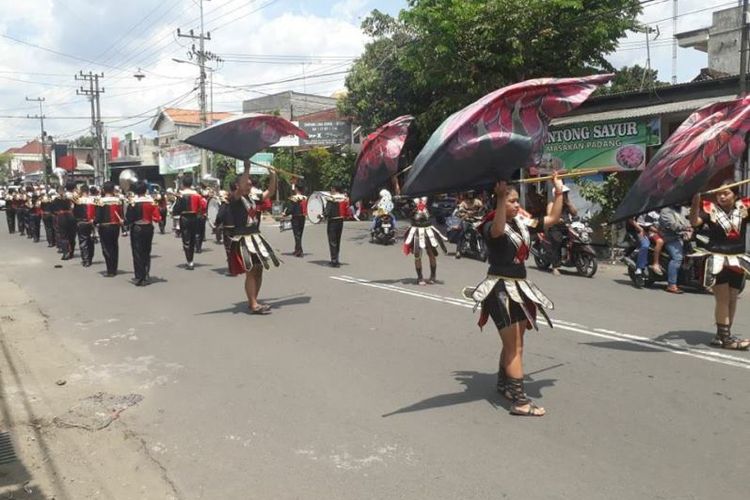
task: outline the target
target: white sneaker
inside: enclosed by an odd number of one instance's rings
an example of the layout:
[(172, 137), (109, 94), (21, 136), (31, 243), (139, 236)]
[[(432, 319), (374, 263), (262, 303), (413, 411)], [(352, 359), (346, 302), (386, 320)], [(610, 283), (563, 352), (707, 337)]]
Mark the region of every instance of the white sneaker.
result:
[(641, 275), (643, 274), (643, 270), (641, 269), (636, 269), (635, 274), (636, 275)]

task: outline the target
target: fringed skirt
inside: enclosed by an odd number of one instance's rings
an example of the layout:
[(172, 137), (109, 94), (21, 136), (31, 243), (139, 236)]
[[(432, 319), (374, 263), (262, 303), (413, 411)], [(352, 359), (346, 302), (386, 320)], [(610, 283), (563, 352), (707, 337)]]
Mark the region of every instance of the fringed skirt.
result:
[(427, 251), (428, 255), (438, 256), (438, 247), (445, 253), (447, 253), (447, 248), (445, 243), (448, 238), (433, 226), (411, 226), (406, 233), (403, 249), (406, 256), (413, 252), (415, 258), (420, 258), (423, 251)]
[(536, 319), (538, 310), (551, 328), (553, 324), (545, 310), (554, 310), (554, 303), (532, 282), (525, 279), (514, 279), (495, 276), (489, 276), (477, 286), (464, 288), (463, 294), (467, 299), (474, 300), (477, 307), (482, 307), (478, 325), (482, 328), (491, 316), (498, 330), (523, 321), (527, 321), (527, 328), (539, 330)]
[(270, 269), (270, 263), (277, 267), (281, 264), (271, 246), (263, 237), (260, 233), (254, 233), (245, 235), (236, 235), (231, 237), (229, 260), (230, 273), (235, 276), (246, 273), (260, 265), (267, 270)]
[(704, 276), (704, 287), (710, 288), (717, 284), (728, 284), (732, 288), (740, 291), (744, 289), (746, 275), (750, 273), (750, 257), (744, 254), (729, 255), (725, 254), (711, 253), (706, 260)]

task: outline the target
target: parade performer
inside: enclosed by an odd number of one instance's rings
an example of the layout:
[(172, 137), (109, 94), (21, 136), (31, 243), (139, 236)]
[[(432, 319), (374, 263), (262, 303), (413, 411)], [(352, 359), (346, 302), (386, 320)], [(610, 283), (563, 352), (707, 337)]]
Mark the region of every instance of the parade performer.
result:
[(227, 259), (228, 273), (231, 277), (231, 250), (232, 238), (235, 234), (235, 225), (230, 208), (229, 202), (237, 196), (237, 183), (233, 181), (229, 183), (229, 197), (223, 196), (221, 199), (221, 204), (213, 224), (217, 233), (220, 231)]
[(331, 195), (326, 198), (325, 212), (325, 216), (327, 220), (327, 233), (331, 260), (330, 261), (331, 267), (340, 267), (339, 259), (341, 238), (342, 236), (344, 219), (349, 213), (349, 199), (338, 184), (331, 187)]
[(69, 181), (65, 186), (65, 191), (60, 200), (59, 208), (57, 212), (58, 216), (59, 238), (62, 251), (62, 260), (68, 260), (73, 258), (75, 247), (77, 231), (77, 224), (73, 212), (75, 201), (78, 196), (75, 182)]
[(160, 234), (165, 234), (165, 229), (168, 216), (168, 209), (166, 193), (158, 192), (155, 197), (155, 201), (159, 208), (160, 218), (158, 224)]
[(196, 217), (196, 232), (195, 253), (202, 253), (202, 248), (206, 239), (207, 209), (208, 201), (211, 196), (208, 190), (202, 185), (199, 193), (202, 199), (201, 204), (203, 209)]
[(16, 215), (17, 203), (16, 199), (17, 195), (15, 188), (12, 187), (8, 189), (5, 200), (6, 202), (6, 216), (9, 234), (14, 234), (16, 231)]
[[(436, 280), (438, 246), (444, 253), (448, 253), (445, 243), (448, 238), (431, 225), (429, 212), (427, 208), (427, 197), (413, 199), (414, 207), (410, 227), (405, 236), (404, 252), (408, 257), (410, 253), (414, 255), (416, 272), (419, 285), (434, 284)], [(423, 277), (422, 264), (422, 252), (426, 252), (430, 263), (430, 277), (426, 282)]]
[(94, 233), (94, 225), (96, 217), (96, 203), (95, 196), (99, 194), (94, 186), (94, 193), (91, 192), (88, 186), (85, 185), (80, 188), (80, 194), (75, 201), (74, 210), (74, 215), (77, 225), (77, 233), (81, 258), (83, 267), (87, 267), (91, 266), (95, 252)]
[[(256, 203), (250, 196), (252, 184), (248, 174), (251, 166), (246, 162), (244, 174), (238, 179), (237, 190), (229, 203), (229, 208), (235, 227), (231, 247), (230, 271), (233, 276), (245, 274), (245, 290), (251, 314), (270, 314), (270, 306), (259, 303), (257, 299), (262, 285), (263, 269), (270, 269), (269, 261), (277, 268), (280, 264), (271, 246), (262, 236), (259, 229), (258, 208)], [(277, 187), (277, 177), (275, 171), (271, 170), (269, 174), (269, 185), (267, 190), (262, 193), (261, 200), (271, 199), (275, 194)]]
[(28, 220), (29, 222), (28, 229), (34, 242), (38, 243), (40, 240), (42, 214), (41, 199), (38, 194), (35, 193), (31, 196)]
[(27, 203), (27, 199), (26, 192), (22, 189), (17, 193), (16, 210), (16, 215), (18, 230), (20, 236), (24, 236), (26, 233), (26, 226), (28, 210)]
[(154, 231), (153, 222), (160, 222), (161, 218), (159, 206), (148, 194), (148, 184), (144, 181), (138, 181), (134, 188), (135, 196), (128, 205), (125, 217), (125, 222), (129, 229), (136, 287), (150, 285), (150, 268), (152, 244)]
[(553, 309), (553, 304), (526, 276), (525, 261), (528, 257), (531, 243), (531, 233), (541, 231), (559, 222), (562, 213), (563, 199), (563, 185), (560, 179), (554, 176), (555, 200), (547, 216), (532, 219), (520, 216), (519, 193), (504, 182), (498, 182), (495, 187), (496, 205), (495, 211), (486, 215), (480, 229), (487, 243), (489, 267), (487, 277), (477, 286), (464, 289), (464, 295), (473, 299), (481, 309), (479, 324), (482, 328), (491, 317), (497, 328), (502, 342), (499, 364), (497, 391), (511, 401), (511, 413), (515, 415), (532, 416), (544, 416), (545, 410), (531, 401), (525, 393), (523, 381), (524, 374), (522, 357), (524, 332), (528, 329), (537, 328), (536, 315), (538, 309), (552, 326), (544, 309)]
[(119, 253), (119, 238), (121, 225), (124, 223), (122, 200), (115, 193), (115, 185), (111, 182), (105, 182), (102, 187), (103, 195), (99, 202), (96, 212), (96, 222), (103, 254), (106, 266), (106, 277), (114, 277), (117, 273)]
[(737, 188), (727, 188), (716, 192), (714, 200), (703, 200), (700, 194), (694, 195), (690, 216), (690, 224), (695, 228), (706, 226), (709, 239), (706, 249), (712, 254), (707, 258), (703, 284), (708, 288), (712, 288), (715, 301), (715, 318), (717, 332), (710, 345), (731, 350), (745, 350), (750, 348), (750, 339), (742, 339), (732, 335), (731, 331), (737, 307), (737, 300), (745, 285), (746, 273), (750, 273), (750, 258), (746, 254), (746, 243), (747, 225), (750, 220), (750, 198), (740, 198)]
[(57, 194), (54, 190), (50, 189), (48, 192), (44, 193), (40, 201), (40, 205), (42, 213), (42, 221), (44, 226), (47, 243), (50, 248), (56, 246), (54, 226), (54, 215), (52, 211), (53, 202)]
[(298, 183), (293, 186), (293, 192), (288, 201), (285, 211), (285, 215), (290, 216), (295, 245), (293, 255), (297, 257), (303, 257), (302, 239), (306, 222), (307, 210), (307, 196), (304, 195), (304, 187)]
[(194, 270), (194, 256), (196, 248), (196, 242), (198, 235), (198, 219), (205, 211), (205, 199), (196, 191), (192, 189), (192, 177), (187, 176), (182, 179), (182, 189), (173, 209), (173, 215), (178, 216), (183, 248), (187, 263), (186, 269), (190, 270)]

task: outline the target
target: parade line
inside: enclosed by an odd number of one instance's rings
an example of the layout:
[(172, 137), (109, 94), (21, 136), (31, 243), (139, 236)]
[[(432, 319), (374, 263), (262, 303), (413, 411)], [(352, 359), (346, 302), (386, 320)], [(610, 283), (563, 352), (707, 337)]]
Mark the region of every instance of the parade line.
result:
[[(646, 346), (653, 349), (694, 358), (706, 361), (750, 370), (750, 359), (697, 348), (678, 345), (667, 341), (656, 340), (645, 337), (598, 328), (594, 329), (580, 324), (554, 319), (553, 322), (556, 328), (595, 337), (642, 346)], [(427, 293), (393, 285), (374, 282), (369, 280), (342, 275), (330, 277), (335, 280), (415, 297), (461, 307), (472, 309), (476, 306), (473, 301)]]

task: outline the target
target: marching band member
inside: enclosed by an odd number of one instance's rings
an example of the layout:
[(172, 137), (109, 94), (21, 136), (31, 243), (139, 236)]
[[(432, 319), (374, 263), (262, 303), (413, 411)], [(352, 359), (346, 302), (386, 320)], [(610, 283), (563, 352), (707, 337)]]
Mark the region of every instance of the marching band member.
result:
[(527, 280), (525, 262), (529, 257), (532, 232), (538, 232), (554, 225), (560, 220), (563, 204), (563, 183), (554, 175), (555, 200), (548, 215), (532, 219), (520, 216), (519, 195), (515, 188), (507, 186), (505, 182), (498, 182), (495, 187), (496, 209), (485, 217), (480, 229), (486, 241), (489, 254), (488, 260), (490, 265), (487, 276), (478, 286), (464, 289), (464, 295), (473, 299), (481, 307), (480, 328), (491, 318), (497, 327), (502, 342), (497, 387), (498, 392), (511, 401), (511, 414), (526, 416), (544, 416), (545, 410), (530, 400), (525, 392), (523, 382), (524, 373), (522, 357), (524, 332), (532, 327), (537, 328), (536, 317), (537, 309), (551, 323), (544, 309), (553, 309), (553, 304), (533, 283)]
[(158, 204), (147, 194), (149, 185), (144, 181), (138, 181), (134, 188), (135, 196), (128, 205), (125, 217), (125, 222), (130, 228), (130, 237), (136, 286), (145, 286), (150, 284), (150, 271), (151, 253), (154, 230), (152, 222), (161, 222), (161, 216)]
[(230, 192), (228, 198), (226, 193), (221, 198), (221, 204), (215, 219), (213, 222), (216, 232), (221, 234), (224, 247), (227, 258), (228, 269), (228, 273), (231, 277), (231, 250), (232, 238), (235, 234), (235, 225), (229, 203), (231, 199), (237, 197), (237, 182), (229, 182), (229, 188)]
[(326, 199), (325, 212), (325, 216), (327, 220), (327, 233), (331, 260), (330, 261), (331, 267), (340, 267), (339, 257), (341, 240), (344, 220), (349, 214), (349, 199), (338, 184), (331, 187), (331, 195)]
[(9, 234), (14, 234), (16, 231), (16, 211), (17, 207), (16, 196), (16, 188), (12, 187), (8, 189), (5, 200), (6, 202), (6, 216)]
[(34, 242), (38, 243), (40, 239), (41, 221), (42, 217), (41, 198), (36, 192), (31, 196), (30, 203), (29, 214), (28, 219), (29, 223), (27, 228)]
[(111, 182), (105, 182), (102, 187), (103, 195), (98, 204), (96, 210), (96, 222), (103, 254), (106, 266), (106, 277), (113, 277), (117, 274), (119, 251), (119, 242), (120, 228), (123, 223), (123, 208), (121, 198), (115, 194), (115, 185)]
[(80, 196), (75, 200), (74, 211), (74, 215), (77, 225), (77, 232), (82, 263), (83, 267), (87, 267), (91, 266), (95, 252), (94, 233), (94, 224), (96, 217), (96, 205), (94, 196), (99, 192), (91, 193), (88, 186), (83, 185), (80, 190)]
[(289, 200), (284, 214), (290, 216), (295, 245), (293, 255), (297, 257), (303, 257), (302, 239), (306, 221), (307, 211), (307, 196), (304, 195), (304, 187), (298, 183), (293, 186), (293, 193)]
[[(260, 234), (259, 221), (257, 216), (258, 206), (250, 196), (252, 185), (249, 175), (250, 165), (246, 161), (245, 168), (245, 173), (239, 177), (235, 194), (229, 202), (229, 210), (235, 226), (231, 247), (230, 272), (235, 276), (245, 274), (245, 290), (251, 314), (270, 314), (270, 306), (258, 302), (257, 298), (262, 285), (263, 273), (263, 268), (270, 269), (269, 260), (277, 268), (280, 264), (271, 246)], [(277, 177), (275, 171), (271, 170), (269, 174), (269, 188), (261, 194), (261, 200), (267, 200), (274, 196), (277, 186)]]
[(158, 223), (160, 234), (165, 234), (165, 229), (168, 215), (167, 214), (167, 199), (166, 194), (160, 191), (155, 195), (155, 201), (159, 208), (160, 218)]
[(59, 239), (63, 255), (61, 260), (68, 260), (74, 257), (77, 229), (77, 225), (73, 210), (75, 202), (78, 196), (75, 183), (71, 181), (65, 184), (65, 191), (60, 200), (59, 208), (57, 212), (58, 216)]
[(198, 192), (202, 200), (201, 202), (203, 209), (196, 217), (196, 234), (195, 253), (202, 253), (202, 248), (206, 238), (206, 234), (207, 216), (206, 216), (208, 200), (210, 199), (210, 194), (204, 185), (202, 185)]
[[(448, 253), (445, 243), (447, 237), (443, 235), (431, 224), (429, 212), (427, 208), (427, 197), (413, 199), (414, 207), (410, 228), (405, 235), (404, 250), (405, 255), (413, 254), (418, 281), (419, 285), (434, 284), (436, 280), (438, 246), (444, 253)], [(430, 265), (430, 277), (426, 282), (423, 277), (421, 256), (423, 251), (426, 251)]]
[(54, 216), (52, 212), (53, 201), (57, 194), (54, 190), (50, 189), (48, 192), (44, 193), (40, 201), (40, 205), (42, 213), (42, 220), (45, 230), (45, 234), (48, 245), (50, 248), (56, 246), (54, 226)]
[(707, 258), (703, 284), (708, 288), (712, 288), (715, 301), (715, 317), (717, 332), (710, 345), (732, 350), (745, 350), (750, 348), (750, 339), (733, 336), (731, 332), (737, 306), (737, 300), (745, 285), (746, 273), (750, 273), (750, 258), (746, 254), (746, 243), (747, 225), (750, 221), (750, 198), (740, 198), (737, 188), (727, 188), (716, 192), (714, 200), (702, 200), (701, 193), (694, 195), (690, 216), (690, 222), (693, 228), (707, 227), (709, 239), (707, 250), (712, 254)]
[(173, 209), (173, 215), (179, 216), (179, 224), (181, 233), (183, 249), (185, 254), (188, 270), (194, 270), (194, 255), (196, 248), (196, 242), (198, 235), (198, 219), (205, 211), (205, 200), (199, 193), (192, 189), (192, 177), (186, 175), (182, 180), (182, 189)]
[(27, 198), (25, 190), (22, 189), (18, 191), (16, 201), (16, 212), (17, 223), (19, 234), (22, 236), (26, 234), (26, 226), (28, 210), (27, 203)]

